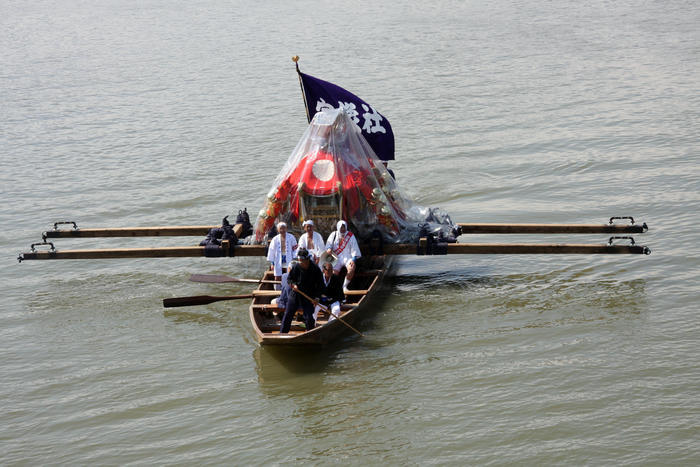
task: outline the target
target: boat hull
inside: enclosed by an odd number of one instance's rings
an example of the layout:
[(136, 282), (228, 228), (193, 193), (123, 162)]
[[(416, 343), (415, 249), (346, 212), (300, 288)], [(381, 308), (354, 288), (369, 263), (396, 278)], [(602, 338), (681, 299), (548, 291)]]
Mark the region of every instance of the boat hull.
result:
[[(258, 343), (262, 346), (311, 346), (325, 345), (337, 339), (341, 336), (353, 332), (350, 327), (337, 319), (330, 321), (320, 318), (315, 328), (309, 331), (304, 330), (302, 324), (296, 321), (292, 321), (292, 328), (289, 333), (283, 334), (279, 333), (281, 310), (270, 303), (274, 297), (274, 289), (271, 284), (261, 283), (258, 287), (249, 309), (249, 314)], [(351, 325), (371, 307), (371, 301), (378, 293), (384, 280), (391, 268), (392, 258), (387, 256), (376, 256), (364, 259), (352, 283), (352, 290), (347, 296), (346, 304), (342, 305), (340, 317), (345, 323)], [(263, 279), (269, 279), (272, 273), (268, 271), (264, 274)]]

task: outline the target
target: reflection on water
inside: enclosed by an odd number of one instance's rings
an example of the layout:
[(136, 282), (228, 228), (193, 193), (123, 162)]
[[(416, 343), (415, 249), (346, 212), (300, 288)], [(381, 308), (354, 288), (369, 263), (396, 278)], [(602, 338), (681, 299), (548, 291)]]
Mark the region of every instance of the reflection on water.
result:
[(259, 346), (254, 350), (253, 354), (259, 372), (267, 372), (267, 379), (271, 379), (279, 369), (284, 368), (284, 372), (286, 376), (296, 374), (310, 374), (323, 372), (334, 357), (334, 353), (343, 343), (339, 342), (330, 347), (313, 346), (298, 348), (288, 348), (277, 346)]
[(325, 372), (337, 356), (337, 350), (344, 342), (339, 342), (334, 349), (329, 347), (287, 348), (270, 346), (266, 347), (257, 346), (253, 352), (260, 388), (267, 396), (288, 396), (294, 393), (313, 393), (319, 391), (323, 384)]

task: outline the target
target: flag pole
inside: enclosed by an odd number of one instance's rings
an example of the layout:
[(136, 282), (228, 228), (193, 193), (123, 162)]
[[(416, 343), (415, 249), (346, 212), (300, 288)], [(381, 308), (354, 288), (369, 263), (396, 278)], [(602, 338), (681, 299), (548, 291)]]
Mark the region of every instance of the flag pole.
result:
[(299, 81), (301, 89), (305, 107), (307, 118), (307, 122), (310, 123), (311, 119), (307, 101), (306, 102), (306, 97), (303, 84), (302, 78), (298, 64), (299, 57), (300, 56), (296, 55), (292, 57), (292, 61), (295, 63), (297, 74), (298, 72)]

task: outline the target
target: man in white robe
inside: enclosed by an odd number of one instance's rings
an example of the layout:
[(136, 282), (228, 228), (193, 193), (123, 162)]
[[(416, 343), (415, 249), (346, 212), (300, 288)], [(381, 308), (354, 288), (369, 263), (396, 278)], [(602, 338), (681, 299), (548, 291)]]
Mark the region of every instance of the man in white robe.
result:
[(314, 231), (314, 224), (312, 220), (305, 220), (302, 225), (305, 231), (300, 238), (298, 244), (299, 248), (304, 248), (308, 250), (314, 262), (318, 264), (319, 258), (325, 250), (325, 243), (320, 233)]
[(353, 233), (348, 230), (346, 221), (340, 220), (337, 224), (337, 230), (331, 233), (328, 238), (326, 245), (327, 251), (334, 254), (338, 259), (333, 270), (337, 274), (344, 265), (348, 271), (342, 287), (346, 290), (355, 273), (355, 261), (361, 257), (360, 249), (356, 238)]
[(297, 242), (292, 234), (287, 233), (287, 224), (281, 221), (277, 226), (278, 234), (271, 241), (268, 248), (267, 260), (271, 263), (271, 269), (274, 269), (275, 280), (281, 280), (283, 273), (288, 272), (287, 268), (296, 253), (297, 247)]

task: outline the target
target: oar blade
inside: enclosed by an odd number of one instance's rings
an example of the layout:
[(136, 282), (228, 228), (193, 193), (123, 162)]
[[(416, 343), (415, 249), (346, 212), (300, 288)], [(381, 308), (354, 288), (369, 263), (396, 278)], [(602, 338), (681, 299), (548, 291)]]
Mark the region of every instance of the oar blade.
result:
[(163, 299), (163, 306), (167, 308), (174, 307), (193, 306), (204, 305), (219, 301), (252, 298), (253, 294), (243, 294), (245, 295), (222, 296), (214, 296), (204, 295), (200, 296), (180, 297), (169, 298)]
[(163, 299), (163, 306), (167, 308), (174, 307), (192, 306), (209, 304), (217, 300), (213, 300), (216, 297), (206, 296), (177, 297)]

